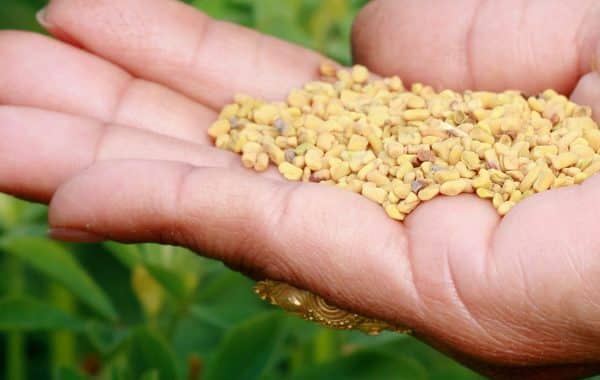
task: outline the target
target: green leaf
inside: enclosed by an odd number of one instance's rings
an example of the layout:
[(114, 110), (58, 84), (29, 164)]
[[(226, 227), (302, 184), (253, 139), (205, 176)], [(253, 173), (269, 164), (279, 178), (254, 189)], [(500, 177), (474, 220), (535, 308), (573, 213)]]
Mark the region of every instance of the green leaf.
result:
[(292, 380), (314, 380), (327, 379), (346, 380), (358, 379), (381, 380), (395, 379), (398, 380), (411, 380), (428, 379), (426, 369), (417, 362), (408, 358), (391, 354), (384, 351), (372, 350), (364, 350), (324, 364), (307, 367), (299, 371), (292, 376)]
[(88, 337), (94, 348), (104, 355), (109, 355), (117, 350), (129, 335), (129, 330), (99, 323), (93, 321), (86, 324), (85, 330)]
[(150, 370), (144, 373), (140, 376), (140, 380), (158, 380), (160, 379), (160, 375), (158, 371), (153, 369), (154, 370)]
[(46, 330), (63, 329), (79, 331), (83, 328), (83, 322), (76, 318), (67, 314), (51, 305), (42, 302), (28, 297), (9, 297), (0, 300), (0, 330)]
[(239, 273), (229, 270), (225, 270), (210, 282), (203, 286), (196, 299), (192, 314), (203, 320), (207, 320), (211, 319), (218, 322), (222, 327), (232, 326), (263, 311), (268, 310), (269, 305), (256, 296), (252, 290), (254, 282)]
[(178, 378), (174, 356), (165, 340), (156, 332), (147, 328), (139, 328), (133, 335), (130, 342), (129, 351), (129, 362), (130, 368), (133, 373), (133, 378), (138, 378), (144, 374), (151, 370), (156, 370), (161, 379), (165, 379), (174, 380)]
[(84, 380), (87, 378), (75, 369), (68, 367), (60, 367), (56, 372), (55, 380)]
[(33, 237), (13, 236), (9, 235), (0, 240), (0, 248), (18, 257), (39, 271), (45, 274), (52, 279), (60, 283), (83, 302), (104, 317), (113, 320), (117, 318), (117, 313), (110, 301), (103, 291), (66, 248), (58, 243), (43, 238)]
[(276, 312), (266, 312), (229, 330), (217, 349), (213, 358), (209, 361), (203, 380), (233, 379), (242, 380), (250, 380), (259, 379), (273, 363), (286, 331), (285, 325), (286, 317)]

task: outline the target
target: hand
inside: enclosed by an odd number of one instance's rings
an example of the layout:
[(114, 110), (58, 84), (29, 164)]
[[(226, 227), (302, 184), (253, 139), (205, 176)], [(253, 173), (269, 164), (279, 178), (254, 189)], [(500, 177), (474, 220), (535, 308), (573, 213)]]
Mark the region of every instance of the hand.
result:
[[(57, 237), (78, 240), (112, 239), (127, 242), (153, 241), (182, 245), (219, 259), (255, 277), (282, 280), (321, 295), (344, 308), (412, 327), (418, 336), (481, 371), (496, 376), (574, 377), (599, 370), (600, 344), (600, 240), (596, 237), (599, 177), (592, 178), (582, 186), (550, 191), (525, 200), (501, 220), (489, 204), (469, 195), (436, 199), (418, 207), (403, 224), (390, 220), (379, 206), (360, 196), (323, 185), (287, 183), (271, 172), (261, 176), (242, 169), (237, 156), (211, 147), (205, 129), (235, 91), (273, 99), (281, 98), (288, 90), (315, 77), (321, 56), (235, 26), (216, 22), (183, 4), (170, 1), (54, 0), (43, 15), (43, 24), (64, 43), (21, 32), (1, 32), (0, 40), (0, 114), (0, 191), (37, 201), (50, 202), (50, 223)], [(600, 105), (597, 74), (581, 75), (588, 71), (593, 44), (600, 34), (597, 9), (577, 7), (528, 3), (519, 34), (495, 33), (492, 27), (519, 13), (506, 2), (487, 2), (480, 7), (471, 33), (467, 33), (474, 7), (453, 2), (436, 2), (436, 7), (450, 7), (441, 11), (416, 0), (373, 2), (356, 21), (354, 44), (357, 58), (381, 74), (398, 73), (405, 79), (458, 88), (503, 88), (509, 86), (532, 92), (549, 86), (568, 93), (578, 84), (573, 96), (580, 102)], [(524, 53), (514, 52), (516, 41), (525, 45)], [(466, 35), (475, 41), (465, 50)]]

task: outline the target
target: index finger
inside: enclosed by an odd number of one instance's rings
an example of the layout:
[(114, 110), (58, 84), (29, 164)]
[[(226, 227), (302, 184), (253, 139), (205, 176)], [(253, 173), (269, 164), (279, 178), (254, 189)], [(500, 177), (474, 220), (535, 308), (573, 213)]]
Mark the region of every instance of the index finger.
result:
[(95, 1), (81, 0), (52, 0), (40, 18), (49, 31), (59, 37), (79, 43), (88, 50), (113, 62), (139, 77), (166, 85), (216, 109), (230, 101), (232, 93), (241, 92), (270, 99), (282, 98), (290, 88), (300, 85), (317, 76), (322, 57), (314, 52), (233, 24), (216, 21), (192, 7), (177, 1), (157, 0), (153, 1), (141, 0), (122, 1), (118, 0)]
[(560, 1), (556, 0), (509, 0), (503, 1), (459, 0), (446, 2), (433, 0), (377, 0), (371, 2), (358, 17), (353, 29), (353, 49), (356, 60), (382, 75), (396, 74), (408, 82), (422, 82), (439, 88), (496, 90), (511, 88), (533, 93), (552, 88), (563, 93), (570, 93), (581, 75), (590, 70), (595, 49), (600, 40), (600, 2), (593, 0)]

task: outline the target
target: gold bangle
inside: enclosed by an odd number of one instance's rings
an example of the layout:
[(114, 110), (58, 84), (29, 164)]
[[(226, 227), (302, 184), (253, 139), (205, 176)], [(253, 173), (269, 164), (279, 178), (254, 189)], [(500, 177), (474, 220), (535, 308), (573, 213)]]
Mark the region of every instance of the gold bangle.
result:
[(255, 286), (254, 290), (259, 296), (262, 299), (302, 318), (319, 324), (329, 328), (343, 330), (358, 330), (370, 335), (379, 335), (380, 332), (386, 330), (406, 334), (410, 334), (412, 330), (402, 327), (396, 326), (386, 322), (343, 310), (329, 303), (322, 298), (308, 291), (300, 289), (286, 283), (272, 280), (259, 281)]

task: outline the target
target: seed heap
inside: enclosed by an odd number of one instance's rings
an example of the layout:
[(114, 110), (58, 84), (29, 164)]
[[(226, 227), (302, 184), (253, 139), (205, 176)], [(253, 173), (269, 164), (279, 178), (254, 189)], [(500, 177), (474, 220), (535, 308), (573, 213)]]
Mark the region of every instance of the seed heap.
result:
[(208, 130), (217, 147), (242, 154), (243, 166), (259, 171), (265, 171), (272, 162), (287, 180), (325, 183), (359, 193), (382, 206), (392, 219), (402, 220), (421, 203), (440, 195), (454, 196), (463, 193), (473, 193), (482, 198), (491, 200), (500, 215), (504, 215), (518, 202), (535, 193), (551, 189), (580, 183), (600, 169), (600, 130), (591, 117), (591, 109), (574, 103), (550, 89), (529, 98), (516, 91), (497, 93), (478, 91), (459, 93), (449, 90), (437, 92), (431, 87), (416, 83), (407, 91), (399, 77), (375, 79), (364, 66), (355, 66), (350, 70), (337, 70), (325, 63), (321, 68), (322, 79), (290, 92), (286, 102), (268, 102), (241, 95), (235, 96), (235, 102), (223, 108), (218, 119)]

